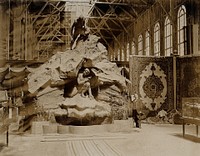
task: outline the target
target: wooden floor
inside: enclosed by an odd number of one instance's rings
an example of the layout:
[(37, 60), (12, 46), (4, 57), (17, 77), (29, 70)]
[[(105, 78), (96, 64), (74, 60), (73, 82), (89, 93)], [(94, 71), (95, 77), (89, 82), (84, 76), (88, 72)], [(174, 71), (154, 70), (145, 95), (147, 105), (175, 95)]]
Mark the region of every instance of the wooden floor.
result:
[(108, 144), (107, 144), (105, 140), (81, 140), (77, 141), (67, 141), (66, 143), (67, 155), (72, 156), (106, 156), (121, 156), (120, 152), (119, 152)]
[(75, 138), (64, 136), (65, 137), (59, 136), (47, 136), (41, 141), (45, 143), (56, 142), (63, 142), (63, 144), (66, 144), (66, 155), (69, 156), (122, 156), (122, 154), (113, 146), (107, 142), (109, 140), (113, 140), (124, 139), (124, 137), (119, 137), (115, 136), (115, 137), (110, 136), (86, 137), (79, 137)]
[[(142, 128), (140, 129), (134, 128), (130, 131), (113, 133), (107, 133), (89, 134), (85, 135), (81, 134), (55, 134), (35, 135), (31, 134), (21, 135), (11, 135), (9, 139), (9, 146), (0, 151), (0, 155), (5, 156), (170, 156), (199, 156), (200, 150), (200, 137), (196, 135), (196, 129), (195, 125), (186, 125), (185, 128), (186, 133), (184, 137), (182, 131), (182, 125), (157, 124), (159, 125), (142, 124)], [(4, 141), (5, 138), (1, 138), (0, 141)]]

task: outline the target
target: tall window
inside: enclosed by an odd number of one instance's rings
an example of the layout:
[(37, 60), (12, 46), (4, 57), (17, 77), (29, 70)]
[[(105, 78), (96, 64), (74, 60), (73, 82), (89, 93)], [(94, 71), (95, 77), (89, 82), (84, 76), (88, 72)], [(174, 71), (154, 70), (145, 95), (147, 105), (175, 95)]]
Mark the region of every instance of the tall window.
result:
[(170, 56), (171, 53), (173, 53), (172, 37), (172, 25), (168, 17), (166, 17), (165, 22), (165, 27), (164, 25), (165, 33), (165, 56)]
[(124, 53), (125, 51), (122, 47), (121, 52), (121, 57), (120, 61), (125, 61), (125, 54)]
[(142, 35), (139, 35), (138, 40), (138, 55), (143, 55), (143, 40)]
[(160, 27), (159, 23), (156, 23), (154, 29), (154, 55), (156, 56), (160, 56)]
[(134, 55), (136, 54), (136, 50), (135, 43), (133, 40), (132, 45), (131, 54)]
[(115, 55), (113, 51), (112, 51), (110, 56), (110, 60), (113, 61), (114, 61), (114, 59)]
[(150, 55), (150, 35), (148, 29), (145, 34), (145, 55), (148, 56)]
[(179, 8), (178, 13), (177, 21), (178, 27), (178, 53), (180, 56), (184, 56), (182, 55), (186, 54), (186, 41), (187, 43), (186, 36), (186, 9), (184, 5), (183, 5)]
[(118, 48), (117, 53), (117, 61), (120, 61), (120, 51), (121, 53), (120, 48)]
[(131, 44), (127, 43), (127, 51), (126, 55), (127, 53), (126, 61), (129, 61), (130, 49), (130, 45)]

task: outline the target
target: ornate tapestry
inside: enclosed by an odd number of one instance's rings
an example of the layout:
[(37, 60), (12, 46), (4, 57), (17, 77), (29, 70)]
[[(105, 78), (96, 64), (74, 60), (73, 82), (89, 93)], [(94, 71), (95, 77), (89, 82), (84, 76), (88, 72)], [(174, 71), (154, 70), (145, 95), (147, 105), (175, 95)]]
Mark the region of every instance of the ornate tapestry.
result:
[(177, 58), (177, 86), (178, 84), (177, 90), (177, 94), (179, 106), (181, 109), (182, 98), (188, 97), (186, 98), (196, 97), (200, 97), (200, 56), (186, 56), (188, 57), (183, 57)]
[(173, 108), (173, 61), (172, 57), (153, 57), (146, 57), (132, 56), (130, 60), (130, 76), (132, 83), (132, 94), (137, 94), (142, 102), (142, 103), (148, 110), (153, 111), (161, 110), (162, 109), (169, 110)]

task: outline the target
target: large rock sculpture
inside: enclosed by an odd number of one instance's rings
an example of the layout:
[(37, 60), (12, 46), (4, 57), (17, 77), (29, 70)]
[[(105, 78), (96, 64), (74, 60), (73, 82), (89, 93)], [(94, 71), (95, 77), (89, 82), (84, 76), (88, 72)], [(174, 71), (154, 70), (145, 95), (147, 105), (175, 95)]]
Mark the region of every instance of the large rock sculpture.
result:
[[(51, 57), (48, 61), (30, 73), (28, 77), (28, 90), (31, 96), (37, 97), (37, 106), (41, 106), (44, 111), (54, 115), (56, 121), (62, 124), (87, 125), (111, 123), (113, 119), (125, 119), (127, 116), (127, 102), (123, 94), (126, 89), (126, 82), (124, 77), (120, 74), (120, 70), (115, 63), (113, 63), (108, 60), (106, 48), (98, 41), (99, 37), (93, 35), (89, 35), (87, 41), (79, 41), (75, 49), (57, 53)], [(86, 83), (80, 83), (79, 78), (81, 74), (82, 79), (86, 79)]]

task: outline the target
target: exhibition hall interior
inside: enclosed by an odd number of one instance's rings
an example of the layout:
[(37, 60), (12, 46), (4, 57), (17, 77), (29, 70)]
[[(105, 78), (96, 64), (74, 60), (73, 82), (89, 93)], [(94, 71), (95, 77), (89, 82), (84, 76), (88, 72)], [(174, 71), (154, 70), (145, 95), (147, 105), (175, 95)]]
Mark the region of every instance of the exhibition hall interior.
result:
[(200, 139), (199, 135), (200, 117), (200, 0), (194, 0), (0, 0), (0, 136), (0, 155), (5, 156), (65, 156), (159, 156), (163, 155), (180, 156), (200, 156)]

